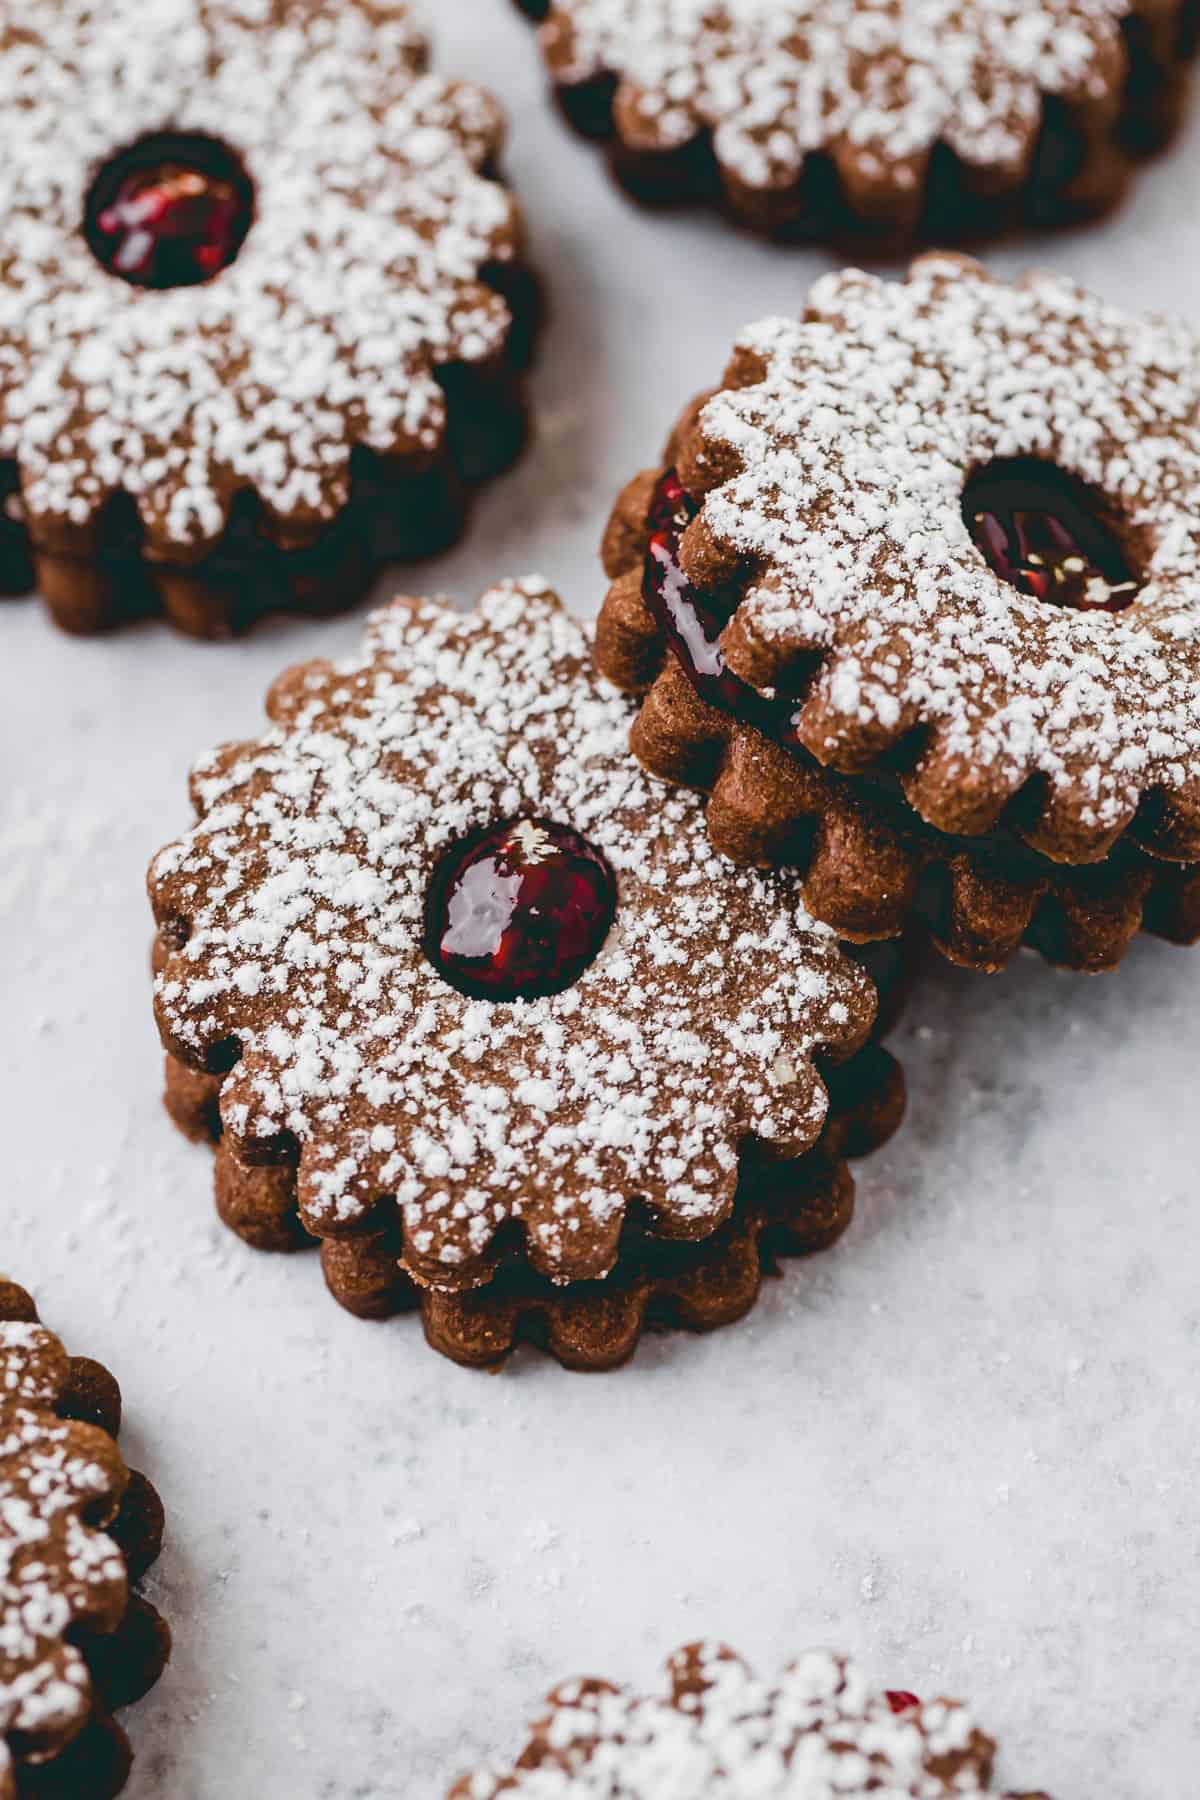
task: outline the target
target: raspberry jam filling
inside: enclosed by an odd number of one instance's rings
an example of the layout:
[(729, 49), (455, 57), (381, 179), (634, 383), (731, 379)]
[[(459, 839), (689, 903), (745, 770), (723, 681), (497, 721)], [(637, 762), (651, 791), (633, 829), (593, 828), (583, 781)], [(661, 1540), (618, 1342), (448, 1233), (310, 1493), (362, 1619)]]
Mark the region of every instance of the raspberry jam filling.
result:
[(253, 187), (237, 156), (218, 141), (197, 135), (162, 134), (147, 138), (107, 163), (95, 181), (86, 207), (85, 234), (95, 257), (109, 272), (138, 287), (159, 290), (205, 283), (235, 260), (253, 219)]
[(899, 1715), (919, 1707), (921, 1703), (918, 1697), (910, 1692), (899, 1690), (887, 1690), (885, 1697), (893, 1713)]
[(718, 639), (725, 623), (687, 577), (680, 563), (680, 546), (685, 531), (700, 510), (683, 486), (673, 468), (664, 475), (656, 488), (648, 519), (650, 534), (643, 581), (643, 600), (696, 693), (704, 702), (733, 715), (791, 750), (802, 751), (795, 729), (795, 703), (766, 697), (739, 678), (727, 666)]
[(436, 869), (427, 897), (425, 947), (430, 962), (451, 986), (471, 997), (500, 1002), (554, 995), (571, 986), (599, 953), (615, 917), (617, 892), (614, 874), (604, 857), (581, 834), (564, 825), (529, 817), (502, 822), (455, 845)]
[(1099, 515), (1097, 504), (1084, 487), (1053, 465), (1028, 459), (993, 462), (970, 479), (963, 495), (963, 516), (976, 546), (995, 573), (1019, 591), (1038, 600), (1080, 611), (1117, 613), (1135, 598), (1140, 584), (1117, 537)]

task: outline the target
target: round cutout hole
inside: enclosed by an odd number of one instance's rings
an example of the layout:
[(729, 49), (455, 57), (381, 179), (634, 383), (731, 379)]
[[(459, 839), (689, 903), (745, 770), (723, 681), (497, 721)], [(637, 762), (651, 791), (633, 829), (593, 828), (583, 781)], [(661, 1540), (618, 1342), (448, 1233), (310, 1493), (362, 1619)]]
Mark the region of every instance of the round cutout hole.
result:
[(1133, 602), (1142, 584), (1142, 562), (1133, 538), (1112, 509), (1084, 483), (1051, 463), (1028, 458), (996, 460), (973, 473), (963, 492), (963, 517), (976, 546), (992, 570), (1021, 593), (1046, 603), (1079, 611), (1119, 613)]
[(583, 836), (568, 826), (529, 817), (501, 822), (460, 842), (447, 852), (436, 869), (427, 894), (425, 948), (429, 961), (451, 986), (471, 997), (504, 1002), (558, 994), (573, 984), (595, 958), (609, 933), (616, 911), (616, 879), (607, 861)]
[(159, 290), (198, 285), (211, 280), (236, 260), (254, 217), (254, 187), (238, 155), (220, 141), (201, 134), (156, 133), (142, 139), (107, 162), (96, 177), (85, 206), (84, 234), (94, 256), (108, 272), (138, 288)]

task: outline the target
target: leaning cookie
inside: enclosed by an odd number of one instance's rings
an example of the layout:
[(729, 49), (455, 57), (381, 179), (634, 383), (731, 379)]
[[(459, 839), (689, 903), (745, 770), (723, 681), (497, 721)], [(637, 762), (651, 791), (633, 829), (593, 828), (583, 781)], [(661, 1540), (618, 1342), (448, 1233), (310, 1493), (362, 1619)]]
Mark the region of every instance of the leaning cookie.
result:
[(611, 585), (596, 636), (599, 669), (624, 688), (645, 693), (632, 741), (644, 766), (667, 779), (709, 789), (711, 841), (741, 863), (802, 862), (810, 909), (852, 939), (887, 937), (919, 914), (954, 961), (995, 969), (1026, 942), (1067, 967), (1101, 970), (1117, 963), (1140, 925), (1181, 943), (1200, 936), (1200, 342), (1183, 326), (1134, 319), (1048, 274), (1007, 286), (964, 258), (923, 257), (901, 285), (851, 271), (819, 281), (800, 320), (770, 319), (744, 332), (720, 389), (685, 412), (662, 468), (639, 475), (620, 498), (604, 544)]
[(513, 460), (525, 433), (520, 379), (534, 303), (514, 200), (494, 176), (504, 130), (499, 105), (483, 90), (428, 73), (428, 47), (406, 0), (284, 0), (270, 8), (234, 0), (187, 0), (159, 9), (135, 0), (30, 0), (0, 7), (0, 86), (8, 100), (0, 132), (0, 594), (39, 588), (59, 625), (86, 633), (161, 607), (180, 630), (205, 637), (227, 634), (272, 609), (322, 613), (354, 601), (383, 559), (438, 550), (459, 534), (468, 488)]
[(170, 1652), (169, 1633), (159, 1614), (131, 1589), (159, 1555), (163, 1528), (162, 1504), (145, 1477), (127, 1471), (115, 1442), (121, 1415), (120, 1388), (104, 1368), (84, 1358), (69, 1357), (58, 1339), (40, 1325), (28, 1293), (0, 1277), (0, 1800), (106, 1800), (124, 1787), (132, 1761), (128, 1739), (111, 1714), (139, 1698), (158, 1680)]
[(811, 1652), (789, 1667), (775, 1684), (759, 1680), (741, 1659), (722, 1647), (697, 1643), (678, 1653), (669, 1664), (667, 1694), (641, 1697), (596, 1680), (572, 1680), (554, 1691), (515, 1766), (493, 1765), (457, 1782), (448, 1800), (633, 1800), (791, 1800), (810, 1795), (862, 1800), (873, 1794), (893, 1800), (950, 1800), (956, 1795), (996, 1796), (991, 1773), (996, 1749), (963, 1704), (941, 1699), (923, 1702), (905, 1691), (873, 1691), (853, 1663), (824, 1651)]
[[(658, 791), (626, 753), (631, 705), (590, 675), (587, 638), (542, 584), (500, 586), (467, 618), (426, 602), (401, 601), (374, 616), (360, 657), (292, 669), (272, 689), (268, 735), (220, 750), (194, 773), (198, 825), (153, 862), (149, 886), (159, 930), (157, 1018), (169, 1060), (168, 1108), (193, 1136), (221, 1137), (216, 1193), (224, 1219), (251, 1242), (272, 1249), (320, 1238), (328, 1285), (354, 1311), (376, 1315), (418, 1302), (434, 1346), (468, 1363), (496, 1362), (519, 1337), (539, 1336), (564, 1363), (607, 1367), (630, 1354), (645, 1320), (716, 1326), (752, 1305), (764, 1255), (830, 1243), (847, 1222), (852, 1191), (843, 1157), (882, 1138), (897, 1120), (902, 1090), (892, 1060), (868, 1042), (877, 1006), (873, 982), (806, 913), (790, 875), (730, 870), (708, 846), (698, 798)], [(846, 1064), (823, 1081), (816, 1064), (824, 1055)]]
[(744, 224), (777, 237), (849, 239), (892, 250), (917, 237), (939, 243), (1025, 224), (1060, 225), (1103, 212), (1122, 197), (1137, 156), (1167, 141), (1182, 116), (1188, 63), (1195, 51), (1195, 10), (1184, 0), (900, 0), (792, 0), (772, 7), (759, 0), (728, 0), (717, 8), (692, 0), (517, 0), (540, 25), (543, 53), (563, 111), (585, 135), (611, 138), (614, 173), (637, 197), (650, 200), (717, 199)]

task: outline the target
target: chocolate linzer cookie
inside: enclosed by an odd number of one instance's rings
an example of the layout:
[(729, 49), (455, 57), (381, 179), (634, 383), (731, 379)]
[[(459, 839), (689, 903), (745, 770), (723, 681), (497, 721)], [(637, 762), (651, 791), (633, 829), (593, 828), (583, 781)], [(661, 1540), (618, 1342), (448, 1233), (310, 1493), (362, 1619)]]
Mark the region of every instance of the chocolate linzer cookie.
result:
[(40, 1325), (29, 1294), (0, 1277), (0, 1800), (106, 1800), (124, 1787), (132, 1761), (128, 1739), (111, 1714), (142, 1696), (158, 1679), (169, 1655), (170, 1635), (159, 1614), (132, 1590), (160, 1552), (163, 1527), (162, 1505), (145, 1477), (128, 1472), (115, 1442), (121, 1415), (120, 1390), (110, 1374), (93, 1361), (68, 1356), (59, 1340)]
[[(375, 615), (358, 658), (292, 669), (271, 690), (267, 736), (217, 751), (193, 775), (198, 824), (153, 862), (149, 887), (159, 931), (156, 1011), (168, 1061), (168, 1110), (192, 1136), (220, 1139), (216, 1195), (223, 1218), (253, 1244), (272, 1249), (320, 1239), (327, 1282), (338, 1299), (363, 1315), (419, 1304), (431, 1342), (464, 1362), (496, 1362), (521, 1337), (541, 1338), (564, 1363), (609, 1367), (632, 1352), (643, 1322), (721, 1325), (752, 1305), (764, 1256), (830, 1243), (848, 1221), (852, 1191), (843, 1158), (876, 1143), (897, 1121), (902, 1095), (893, 1061), (869, 1041), (877, 1003), (873, 982), (806, 913), (791, 876), (729, 869), (706, 843), (702, 802), (683, 792), (664, 796), (627, 755), (630, 703), (591, 677), (586, 636), (538, 581), (497, 587), (471, 617), (406, 599)], [(817, 1058), (844, 1063), (822, 1080)]]
[(639, 475), (620, 498), (604, 546), (611, 586), (596, 634), (599, 669), (623, 688), (645, 692), (632, 743), (650, 771), (709, 791), (712, 843), (739, 863), (801, 863), (809, 908), (851, 939), (885, 938), (919, 915), (954, 961), (995, 969), (1024, 942), (1074, 969), (1114, 966), (1140, 925), (1180, 943), (1200, 934), (1200, 341), (1182, 325), (1134, 319), (1048, 274), (1005, 285), (965, 258), (923, 257), (901, 285), (851, 271), (818, 281), (801, 319), (769, 319), (743, 333), (720, 389), (685, 412), (660, 469)]
[(428, 48), (405, 0), (181, 1), (148, 9), (141, 1), (2, 0), (0, 26), (0, 397), (0, 593), (40, 588), (57, 623), (83, 633), (159, 607), (190, 635), (221, 636), (271, 608), (320, 613), (354, 602), (385, 558), (431, 553), (459, 534), (468, 486), (506, 466), (524, 440), (520, 378), (535, 307), (514, 200), (494, 176), (504, 128), (498, 104), (482, 90), (428, 73)]
[(922, 1701), (906, 1691), (873, 1691), (853, 1663), (825, 1651), (811, 1652), (789, 1667), (775, 1684), (760, 1680), (732, 1651), (696, 1643), (671, 1659), (666, 1694), (642, 1697), (590, 1678), (567, 1682), (554, 1691), (514, 1766), (492, 1765), (456, 1783), (448, 1800), (590, 1800), (783, 1800), (808, 1794), (862, 1800), (873, 1793), (895, 1800), (951, 1800), (953, 1796), (997, 1796), (991, 1775), (996, 1748), (964, 1705), (947, 1700)]
[(879, 250), (894, 250), (915, 238), (940, 243), (1024, 224), (1060, 225), (1101, 213), (1121, 198), (1137, 157), (1167, 141), (1180, 119), (1196, 36), (1196, 10), (1189, 0), (794, 0), (776, 6), (753, 0), (517, 0), (536, 19), (551, 80), (567, 118), (586, 135), (610, 139), (614, 173), (643, 201), (712, 198), (751, 228), (777, 237), (846, 239)]

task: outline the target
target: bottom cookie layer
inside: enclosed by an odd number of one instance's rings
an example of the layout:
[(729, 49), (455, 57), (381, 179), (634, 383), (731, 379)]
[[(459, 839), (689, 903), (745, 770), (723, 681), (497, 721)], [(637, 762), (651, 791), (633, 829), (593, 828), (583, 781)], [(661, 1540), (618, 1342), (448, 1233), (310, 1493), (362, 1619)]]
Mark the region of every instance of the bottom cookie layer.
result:
[[(15, 1763), (12, 1782), (6, 1787), (4, 1771), (0, 1768), (0, 1800), (109, 1800), (124, 1788), (134, 1759), (128, 1739), (112, 1714), (142, 1697), (158, 1681), (170, 1656), (171, 1636), (165, 1621), (148, 1602), (131, 1590), (123, 1619), (111, 1635), (78, 1629), (71, 1634), (87, 1666), (92, 1685), (92, 1710), (81, 1729), (63, 1746), (9, 1744)], [(121, 1551), (132, 1589), (159, 1556), (164, 1530), (163, 1506), (154, 1488), (142, 1474), (131, 1472), (117, 1515), (104, 1529)], [(115, 1440), (121, 1423), (121, 1389), (106, 1368), (84, 1357), (70, 1357), (68, 1381), (55, 1408), (59, 1417), (97, 1427)], [(0, 1277), (0, 1322), (37, 1323), (38, 1314), (30, 1295), (14, 1283)]]
[(737, 864), (789, 864), (804, 870), (804, 897), (810, 911), (848, 940), (863, 943), (893, 937), (919, 922), (948, 960), (982, 972), (999, 971), (1024, 945), (1056, 966), (1093, 974), (1114, 969), (1141, 929), (1184, 947), (1200, 941), (1200, 865), (1165, 862), (1124, 844), (1103, 863), (1078, 867), (1053, 864), (1000, 832), (991, 839), (948, 838), (862, 783), (827, 771), (810, 772), (758, 733), (699, 701), (675, 661), (668, 661), (648, 693), (633, 727), (631, 743), (640, 763), (655, 776), (709, 791), (708, 831), (715, 847)]
[[(523, 1342), (540, 1346), (569, 1369), (614, 1369), (632, 1356), (644, 1329), (710, 1331), (738, 1320), (753, 1307), (765, 1272), (774, 1272), (778, 1257), (808, 1255), (833, 1244), (851, 1221), (855, 1188), (845, 1159), (863, 1155), (889, 1138), (904, 1113), (904, 1086), (899, 1064), (876, 1043), (826, 1075), (831, 1110), (819, 1143), (802, 1158), (783, 1164), (745, 1156), (733, 1214), (715, 1234), (700, 1243), (668, 1242), (654, 1235), (646, 1219), (628, 1218), (616, 1267), (606, 1279), (558, 1287), (537, 1274), (513, 1250), (503, 1250), (488, 1285), (454, 1293), (419, 1287), (402, 1268), (399, 1225), (322, 1243), (320, 1253), (325, 1280), (336, 1301), (359, 1317), (376, 1319), (419, 1308), (428, 1342), (439, 1352), (469, 1367), (495, 1366)], [(216, 1144), (215, 1199), (223, 1222), (256, 1249), (283, 1251), (311, 1244), (297, 1217), (295, 1170), (289, 1166), (251, 1167), (238, 1162), (220, 1139), (219, 1100), (221, 1077), (195, 1073), (168, 1056), (165, 1101), (169, 1114), (186, 1136)]]

